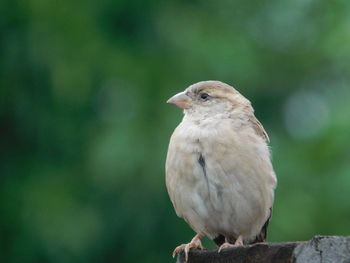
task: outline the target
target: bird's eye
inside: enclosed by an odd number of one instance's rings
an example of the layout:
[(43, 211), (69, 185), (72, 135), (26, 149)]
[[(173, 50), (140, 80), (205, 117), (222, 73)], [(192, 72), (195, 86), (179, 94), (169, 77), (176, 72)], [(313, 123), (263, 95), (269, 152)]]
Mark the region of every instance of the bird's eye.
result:
[(210, 97), (209, 94), (205, 93), (202, 93), (200, 96), (201, 99), (206, 100)]

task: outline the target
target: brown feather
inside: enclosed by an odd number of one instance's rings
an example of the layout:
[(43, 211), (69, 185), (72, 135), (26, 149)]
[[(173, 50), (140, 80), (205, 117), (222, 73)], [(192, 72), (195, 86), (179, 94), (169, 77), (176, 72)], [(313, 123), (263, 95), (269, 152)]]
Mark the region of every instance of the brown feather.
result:
[(254, 115), (250, 115), (252, 116), (249, 116), (249, 121), (252, 125), (253, 128), (257, 134), (261, 137), (268, 143), (270, 141), (267, 133), (260, 122), (257, 119)]
[(260, 233), (259, 233), (254, 241), (250, 242), (250, 244), (252, 244), (260, 242), (265, 242), (267, 237), (267, 230), (272, 213), (272, 208), (270, 208), (270, 214), (267, 220), (263, 226)]

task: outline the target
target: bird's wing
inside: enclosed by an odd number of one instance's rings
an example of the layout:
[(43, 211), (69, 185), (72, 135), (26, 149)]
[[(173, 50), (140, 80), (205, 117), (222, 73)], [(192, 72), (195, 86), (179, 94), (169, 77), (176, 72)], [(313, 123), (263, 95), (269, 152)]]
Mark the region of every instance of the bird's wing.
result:
[(256, 133), (260, 136), (268, 143), (270, 142), (268, 135), (263, 126), (259, 121), (254, 115), (250, 115), (252, 116), (249, 116), (249, 121), (251, 124)]
[(249, 243), (252, 244), (260, 242), (265, 242), (267, 237), (267, 230), (272, 213), (272, 208), (270, 208), (270, 214), (268, 218), (262, 228), (259, 234), (257, 235), (255, 240)]

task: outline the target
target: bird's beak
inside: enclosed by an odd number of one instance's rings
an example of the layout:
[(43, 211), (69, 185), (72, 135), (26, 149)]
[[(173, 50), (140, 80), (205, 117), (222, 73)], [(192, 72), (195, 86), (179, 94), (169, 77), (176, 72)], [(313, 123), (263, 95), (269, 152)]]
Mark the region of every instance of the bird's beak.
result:
[(184, 93), (186, 92), (180, 92), (169, 99), (168, 98), (167, 103), (173, 104), (178, 107), (183, 109), (187, 109), (191, 107), (190, 102), (191, 104), (191, 98)]

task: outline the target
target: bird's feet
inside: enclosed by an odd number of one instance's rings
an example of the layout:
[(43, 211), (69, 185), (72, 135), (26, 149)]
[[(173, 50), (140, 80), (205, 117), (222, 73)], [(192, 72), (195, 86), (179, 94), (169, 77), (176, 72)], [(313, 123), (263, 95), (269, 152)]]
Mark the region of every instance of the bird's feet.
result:
[(200, 239), (201, 237), (202, 239), (202, 235), (198, 234), (189, 242), (190, 243), (179, 245), (181, 246), (177, 246), (173, 252), (172, 256), (174, 257), (182, 250), (184, 250), (185, 254), (185, 259), (187, 263), (188, 260), (188, 255), (190, 248), (194, 248), (203, 249)]
[(243, 246), (243, 239), (241, 235), (236, 239), (236, 240), (234, 244), (229, 243), (227, 239), (225, 239), (225, 243), (224, 243), (219, 247), (218, 252), (219, 253), (220, 253), (222, 249), (226, 249), (239, 246)]

